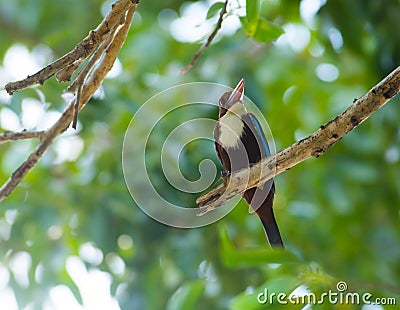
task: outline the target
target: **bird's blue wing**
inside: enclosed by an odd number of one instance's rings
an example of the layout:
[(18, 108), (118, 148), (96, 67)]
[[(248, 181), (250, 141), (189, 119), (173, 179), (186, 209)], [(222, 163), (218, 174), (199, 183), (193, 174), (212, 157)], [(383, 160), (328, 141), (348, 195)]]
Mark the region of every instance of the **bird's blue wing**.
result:
[[(257, 140), (262, 154), (261, 156), (264, 157), (272, 156), (270, 150), (267, 140), (263, 131), (261, 125), (255, 115), (251, 113), (248, 113), (248, 118), (252, 124), (248, 124), (253, 133)], [(251, 197), (256, 199), (254, 202), (248, 204), (253, 205), (257, 208), (250, 207), (248, 212), (253, 213), (260, 206), (257, 202), (257, 198), (262, 200), (263, 202), (266, 197), (270, 197), (269, 202), (271, 209), (275, 190), (273, 178), (270, 179), (260, 187), (256, 193), (256, 197)], [(269, 196), (269, 191), (272, 191), (271, 196)]]
[(250, 113), (248, 113), (250, 119), (255, 130), (254, 134), (256, 134), (259, 136), (256, 138), (260, 140), (265, 151), (265, 155), (268, 156), (272, 155), (271, 154), (268, 143), (261, 126), (258, 120), (254, 114)]

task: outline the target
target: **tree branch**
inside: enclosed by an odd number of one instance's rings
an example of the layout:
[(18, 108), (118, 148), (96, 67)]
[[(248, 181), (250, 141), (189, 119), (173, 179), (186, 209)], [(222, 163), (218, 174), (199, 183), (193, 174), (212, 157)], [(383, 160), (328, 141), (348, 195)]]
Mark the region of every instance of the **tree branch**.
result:
[(11, 132), (7, 131), (2, 134), (0, 134), (0, 144), (13, 140), (21, 140), (26, 139), (37, 138), (41, 140), (44, 133), (44, 131), (30, 131), (24, 130), (20, 132)]
[[(101, 84), (107, 74), (111, 69), (116, 58), (126, 38), (135, 11), (140, 1), (120, 0), (114, 3), (110, 12), (105, 18), (95, 31), (99, 32), (99, 29), (107, 28), (112, 37), (110, 44), (107, 45), (103, 56), (86, 81), (83, 78), (79, 101), (76, 97), (52, 127), (41, 134), (41, 141), (33, 153), (31, 153), (25, 162), (18, 167), (7, 181), (0, 189), (0, 202), (10, 195), (23, 178), (35, 165), (56, 138), (67, 129), (74, 117), (75, 106), (79, 110), (81, 110)], [(6, 87), (8, 93), (12, 93), (35, 84), (43, 78), (49, 78), (50, 76), (67, 68), (70, 70), (71, 66), (74, 62), (79, 60), (82, 54), (74, 49), (74, 50), (50, 65), (24, 80), (7, 84)], [(77, 46), (86, 46), (84, 42), (95, 36), (90, 35), (86, 38)], [(110, 25), (122, 25), (116, 31), (112, 32)], [(100, 37), (106, 42), (108, 37), (105, 35)], [(64, 61), (70, 57), (74, 59), (72, 62)], [(98, 47), (103, 42), (97, 42)], [(64, 67), (60, 65), (62, 63)]]
[(190, 63), (180, 70), (180, 74), (184, 74), (190, 70), (194, 65), (197, 60), (201, 55), (206, 47), (208, 47), (211, 43), (221, 28), (224, 16), (227, 11), (227, 8), (228, 0), (226, 0), (222, 9), (221, 10), (218, 21), (215, 28), (206, 41), (199, 49), (194, 56)]
[(90, 59), (85, 66), (79, 73), (74, 82), (68, 87), (68, 91), (72, 93), (76, 94), (76, 100), (74, 108), (74, 116), (72, 124), (72, 128), (76, 129), (77, 122), (82, 89), (85, 81), (96, 64), (101, 56), (113, 41), (115, 33), (118, 27), (114, 26), (110, 32), (106, 40), (100, 44), (99, 48), (95, 51)]
[[(108, 37), (109, 33), (114, 26), (121, 24), (121, 18), (132, 5), (137, 5), (140, 1), (118, 0), (112, 6), (111, 10), (95, 30), (90, 31), (88, 36), (86, 37), (74, 47), (74, 49), (65, 55), (34, 74), (22, 80), (6, 84), (5, 88), (8, 94), (12, 95), (13, 93), (25, 88), (38, 84), (43, 84), (44, 82), (55, 74), (63, 70), (77, 61), (81, 61), (87, 58), (98, 46), (101, 43)], [(60, 80), (65, 82), (65, 79)]]
[(286, 170), (311, 157), (318, 158), (329, 148), (380, 108), (392, 98), (400, 91), (400, 67), (397, 68), (366, 94), (360, 98), (355, 100), (354, 103), (341, 114), (319, 128), (316, 132), (274, 155), (264, 159), (257, 164), (247, 169), (243, 169), (233, 173), (230, 178), (227, 184), (222, 184), (209, 192), (198, 198), (196, 202), (199, 206), (199, 210), (198, 215), (202, 215), (220, 206), (229, 199), (243, 192), (247, 189), (266, 183), (268, 180)]

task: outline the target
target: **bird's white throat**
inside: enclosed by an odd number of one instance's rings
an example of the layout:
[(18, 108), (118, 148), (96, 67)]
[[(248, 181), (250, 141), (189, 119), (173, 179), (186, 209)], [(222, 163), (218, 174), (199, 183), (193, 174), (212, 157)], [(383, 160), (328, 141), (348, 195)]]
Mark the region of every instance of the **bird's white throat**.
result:
[(242, 120), (242, 115), (247, 114), (244, 105), (240, 102), (234, 104), (220, 120), (219, 119), (220, 129), (219, 142), (225, 147), (231, 148), (238, 147), (241, 135), (243, 134), (244, 124)]

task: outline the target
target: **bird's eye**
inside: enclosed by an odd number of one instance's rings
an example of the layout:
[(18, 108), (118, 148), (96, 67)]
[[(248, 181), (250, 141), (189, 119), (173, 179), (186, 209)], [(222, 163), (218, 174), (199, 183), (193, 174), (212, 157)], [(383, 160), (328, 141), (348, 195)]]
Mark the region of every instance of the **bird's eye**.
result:
[(222, 98), (219, 100), (219, 105), (223, 107), (224, 105), (225, 107), (226, 100)]

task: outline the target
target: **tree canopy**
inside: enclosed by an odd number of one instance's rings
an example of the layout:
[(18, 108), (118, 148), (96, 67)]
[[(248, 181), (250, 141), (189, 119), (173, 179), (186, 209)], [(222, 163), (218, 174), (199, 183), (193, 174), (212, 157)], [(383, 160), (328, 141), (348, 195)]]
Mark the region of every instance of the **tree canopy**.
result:
[[(270, 250), (258, 219), (242, 200), (226, 217), (211, 225), (193, 229), (173, 228), (153, 220), (138, 208), (127, 190), (122, 169), (121, 156), (125, 132), (134, 114), (149, 98), (170, 87), (189, 82), (213, 82), (233, 87), (243, 77), (246, 82), (246, 94), (258, 107), (268, 122), (278, 151), (305, 137), (339, 114), (400, 64), (399, 2), (395, 0), (372, 1), (316, 0), (289, 1), (285, 0), (229, 1), (220, 31), (188, 72), (179, 74), (216, 27), (224, 1), (155, 1), (141, 0), (126, 41), (111, 72), (99, 90), (80, 113), (77, 130), (69, 129), (60, 136), (12, 194), (0, 204), (0, 305), (5, 301), (10, 308), (32, 309), (85, 309), (102, 307), (109, 309), (260, 309), (266, 306), (258, 302), (257, 295), (267, 289), (271, 293), (321, 294), (330, 290), (337, 292), (337, 283), (347, 284), (345, 292), (372, 293), (371, 300), (394, 297), (400, 304), (400, 109), (398, 96), (336, 144), (318, 159), (310, 159), (277, 176), (274, 210), (286, 247), (286, 251)], [(65, 54), (97, 26), (110, 8), (112, 1), (0, 1), (0, 86), (25, 77)], [(52, 78), (42, 85), (9, 95), (0, 90), (0, 131), (42, 130), (53, 124), (67, 106), (61, 95), (67, 85)], [(202, 193), (188, 194), (177, 190), (163, 175), (160, 157), (162, 143), (173, 129), (200, 113), (210, 119), (217, 119), (217, 108), (194, 111), (183, 109), (161, 121), (147, 145), (146, 162), (152, 184), (165, 199), (182, 206), (196, 208), (195, 200)], [(189, 143), (178, 158), (182, 174), (191, 181), (200, 178), (199, 162), (211, 158), (221, 171), (212, 140)], [(34, 139), (1, 143), (1, 181), (5, 181), (38, 143)], [(332, 303), (311, 306), (316, 309), (332, 309)], [(280, 308), (277, 300), (268, 308)], [(359, 309), (359, 305), (346, 305), (351, 309)]]

